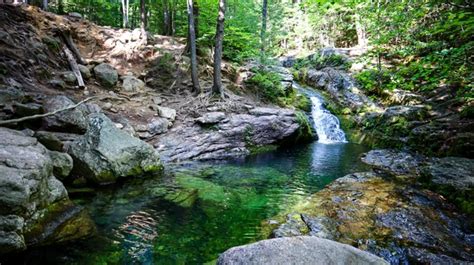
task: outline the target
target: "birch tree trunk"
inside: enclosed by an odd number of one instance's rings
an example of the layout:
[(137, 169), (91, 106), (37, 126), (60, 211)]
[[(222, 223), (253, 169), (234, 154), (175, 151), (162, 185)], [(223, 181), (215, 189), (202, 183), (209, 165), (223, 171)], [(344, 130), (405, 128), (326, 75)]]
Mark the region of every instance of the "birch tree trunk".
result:
[(218, 94), (222, 97), (224, 96), (223, 92), (222, 83), (221, 71), (222, 53), (223, 46), (224, 28), (225, 17), (226, 5), (225, 0), (219, 0), (219, 5), (216, 32), (215, 40), (214, 63), (214, 80), (212, 91), (213, 94)]

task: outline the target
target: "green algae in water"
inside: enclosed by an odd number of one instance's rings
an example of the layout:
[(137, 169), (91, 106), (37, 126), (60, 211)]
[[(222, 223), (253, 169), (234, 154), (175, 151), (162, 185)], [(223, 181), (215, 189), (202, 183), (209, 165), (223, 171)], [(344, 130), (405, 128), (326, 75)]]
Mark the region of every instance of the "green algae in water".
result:
[(89, 194), (80, 200), (81, 204), (88, 208), (99, 230), (99, 235), (83, 242), (31, 251), (18, 259), (23, 260), (28, 259), (30, 264), (125, 264), (200, 264), (215, 261), (220, 253), (231, 247), (249, 243), (261, 239), (262, 222), (286, 210), (321, 189), (335, 179), (356, 171), (361, 171), (365, 169), (359, 161), (359, 155), (367, 150), (362, 146), (350, 144), (326, 145), (315, 143), (314, 144), (260, 154), (247, 159), (215, 164), (193, 164), (172, 170), (173, 174), (160, 177), (130, 180), (118, 186), (97, 190), (94, 196)]

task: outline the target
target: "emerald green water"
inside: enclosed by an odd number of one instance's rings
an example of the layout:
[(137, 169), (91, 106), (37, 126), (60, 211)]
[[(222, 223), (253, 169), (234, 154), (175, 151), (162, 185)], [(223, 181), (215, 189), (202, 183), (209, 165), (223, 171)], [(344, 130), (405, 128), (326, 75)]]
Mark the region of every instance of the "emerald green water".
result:
[(364, 169), (359, 160), (360, 154), (366, 150), (363, 146), (352, 144), (337, 144), (329, 145), (314, 143), (306, 146), (300, 146), (258, 155), (246, 159), (220, 163), (196, 163), (184, 165), (168, 170), (165, 177), (128, 181), (118, 186), (100, 190), (75, 201), (88, 208), (100, 231), (96, 237), (71, 245), (33, 250), (22, 258), (24, 264), (200, 264), (214, 261), (220, 253), (231, 247), (249, 243), (261, 239), (260, 229), (261, 223), (322, 188), (335, 179), (349, 173)]

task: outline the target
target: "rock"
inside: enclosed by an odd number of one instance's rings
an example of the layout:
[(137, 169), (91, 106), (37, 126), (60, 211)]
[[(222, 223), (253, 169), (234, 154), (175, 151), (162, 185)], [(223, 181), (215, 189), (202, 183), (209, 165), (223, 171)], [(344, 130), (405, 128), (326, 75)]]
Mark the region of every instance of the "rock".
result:
[(315, 88), (325, 90), (330, 94), (331, 98), (341, 105), (346, 106), (352, 110), (356, 111), (363, 107), (378, 109), (378, 107), (366, 96), (358, 89), (356, 82), (350, 75), (343, 70), (339, 70), (329, 67), (320, 70), (310, 69), (307, 73), (301, 72), (300, 75), (305, 77), (305, 83)]
[(339, 233), (337, 230), (337, 223), (333, 219), (326, 217), (312, 217), (305, 214), (301, 215), (304, 222), (307, 226), (309, 230), (309, 235), (327, 239), (333, 240), (339, 237)]
[(218, 123), (226, 118), (226, 116), (224, 112), (209, 112), (200, 117), (196, 119), (196, 123), (197, 122), (204, 125), (205, 124), (214, 124)]
[(34, 135), (35, 138), (48, 149), (52, 151), (64, 152), (66, 150), (65, 146), (77, 139), (80, 136), (76, 134), (60, 133), (56, 132), (40, 131), (36, 131)]
[(364, 155), (361, 159), (364, 163), (368, 164), (375, 167), (377, 169), (387, 171), (393, 174), (413, 174), (417, 175), (421, 172), (421, 167), (425, 161), (425, 157), (413, 155), (407, 152), (401, 152), (394, 150), (384, 149), (379, 150), (372, 150)]
[(362, 264), (388, 264), (386, 261), (372, 254), (355, 248), (351, 246), (316, 237), (312, 237), (298, 236), (300, 237), (280, 238), (260, 241), (252, 244), (231, 248), (220, 255), (217, 264), (221, 265), (240, 264)]
[(83, 79), (87, 79), (91, 78), (92, 75), (88, 67), (83, 65), (80, 65), (79, 63), (78, 67), (83, 78)]
[(30, 116), (38, 114), (42, 114), (44, 111), (42, 105), (34, 103), (28, 103), (24, 104), (18, 103), (14, 103), (14, 106), (13, 104), (15, 114), (20, 117)]
[(409, 120), (413, 120), (422, 119), (422, 118), (427, 116), (427, 107), (423, 105), (417, 105), (413, 106), (392, 106), (387, 108), (383, 114), (384, 118), (390, 119), (391, 118), (398, 116), (403, 117)]
[(154, 104), (159, 105), (163, 102), (163, 99), (162, 98), (157, 96), (158, 97), (153, 97), (152, 100)]
[(94, 67), (94, 72), (95, 76), (100, 83), (107, 88), (113, 88), (117, 82), (118, 80), (118, 74), (115, 68), (110, 65), (105, 63), (102, 63)]
[(174, 121), (176, 117), (176, 110), (175, 110), (171, 108), (163, 107), (159, 106), (158, 109), (159, 115), (164, 118), (168, 119), (172, 121)]
[(139, 28), (137, 28), (133, 30), (131, 34), (131, 41), (138, 41), (141, 37), (141, 29)]
[(88, 129), (84, 136), (79, 139), (70, 146), (68, 153), (73, 157), (74, 163), (73, 171), (77, 176), (82, 176), (95, 183), (102, 184), (115, 182), (120, 177), (127, 177), (140, 175), (146, 173), (155, 173), (161, 171), (162, 167), (158, 155), (152, 147), (136, 138), (121, 130), (116, 128), (113, 122), (103, 114), (92, 114), (88, 117), (89, 121)]
[(170, 123), (167, 119), (161, 118), (154, 118), (148, 125), (147, 131), (153, 136), (159, 134), (161, 134), (167, 132), (170, 125)]
[[(82, 105), (74, 109), (58, 113), (52, 116), (46, 117), (43, 120), (43, 125), (45, 129), (56, 131), (84, 133), (87, 128), (87, 124), (86, 120), (85, 115), (87, 115), (87, 109)], [(70, 106), (75, 104), (72, 100), (65, 96), (55, 96), (46, 100), (44, 104), (45, 112), (50, 112)]]
[[(53, 162), (50, 156), (50, 152), (34, 138), (25, 135), (21, 132), (4, 128), (0, 128), (0, 180), (0, 254), (23, 250), (27, 247), (79, 239), (91, 235), (95, 228), (93, 222), (82, 209), (75, 206), (69, 201), (66, 190), (60, 181), (53, 176)], [(67, 212), (64, 207), (67, 207), (72, 212)], [(75, 231), (70, 234), (66, 231)], [(81, 222), (77, 222), (80, 218)]]
[(61, 74), (62, 79), (67, 83), (71, 84), (75, 84), (77, 81), (77, 79), (73, 72), (69, 71), (67, 72), (65, 72)]
[(145, 83), (141, 80), (132, 76), (126, 76), (123, 78), (123, 82), (122, 87), (124, 91), (129, 92), (134, 92), (142, 90), (145, 86)]
[(474, 189), (474, 161), (473, 159), (454, 157), (444, 157), (446, 158), (437, 159), (429, 164), (428, 168), (428, 172), (432, 178), (431, 181), (436, 184), (445, 186), (449, 186), (453, 187), (457, 190), (467, 190)]
[(3, 105), (10, 104), (15, 101), (22, 103), (23, 99), (24, 99), (25, 95), (21, 90), (13, 87), (9, 87), (5, 88), (0, 87), (0, 105)]
[(68, 16), (72, 17), (73, 18), (82, 19), (82, 15), (79, 13), (75, 12), (71, 12), (67, 14), (69, 15)]
[(52, 160), (53, 166), (53, 172), (55, 176), (61, 180), (62, 180), (68, 176), (71, 171), (73, 167), (73, 161), (71, 157), (68, 154), (55, 151), (50, 151), (50, 156)]
[(254, 147), (281, 143), (282, 141), (294, 139), (300, 132), (300, 127), (294, 111), (290, 110), (277, 108), (273, 109), (265, 108), (257, 108), (250, 112), (256, 115), (246, 114), (228, 114), (226, 118), (210, 128), (203, 128), (197, 124), (190, 126), (184, 126), (176, 127), (165, 135), (159, 138), (155, 145), (162, 155), (163, 159), (171, 161), (184, 160), (199, 160), (222, 159), (240, 157), (248, 155)]
[(300, 214), (294, 213), (290, 214), (288, 214), (287, 217), (286, 222), (281, 225), (276, 229), (272, 231), (272, 237), (276, 238), (283, 237), (301, 236), (307, 233), (308, 228), (304, 221), (303, 220)]
[(109, 102), (107, 102), (101, 107), (105, 110), (110, 110), (113, 106), (113, 104)]
[(288, 68), (293, 67), (296, 61), (294, 56), (287, 56), (279, 58), (280, 65), (281, 64), (283, 67)]
[(63, 80), (53, 79), (48, 82), (48, 84), (54, 88), (61, 89), (61, 90), (66, 88), (66, 84)]

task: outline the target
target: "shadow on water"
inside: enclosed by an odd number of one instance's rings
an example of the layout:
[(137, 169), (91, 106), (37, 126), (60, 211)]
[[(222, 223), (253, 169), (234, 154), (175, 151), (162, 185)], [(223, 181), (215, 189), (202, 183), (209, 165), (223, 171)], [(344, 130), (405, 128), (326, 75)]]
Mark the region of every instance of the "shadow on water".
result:
[(364, 169), (358, 158), (366, 149), (362, 146), (354, 144), (322, 144), (317, 142), (307, 145), (295, 146), (253, 156), (245, 159), (218, 163), (195, 163), (171, 169), (165, 177), (141, 180), (137, 179), (128, 181), (121, 186), (101, 190), (77, 200), (78, 203), (87, 207), (98, 227), (99, 234), (91, 239), (69, 245), (32, 250), (18, 259), (25, 264), (192, 264), (209, 262), (216, 259), (218, 254), (233, 246), (249, 243), (261, 239), (260, 230), (262, 221), (272, 217), (321, 189), (335, 179), (349, 173)]

